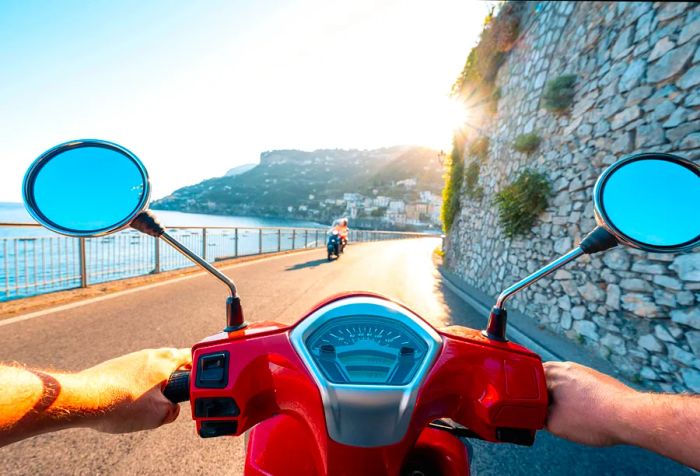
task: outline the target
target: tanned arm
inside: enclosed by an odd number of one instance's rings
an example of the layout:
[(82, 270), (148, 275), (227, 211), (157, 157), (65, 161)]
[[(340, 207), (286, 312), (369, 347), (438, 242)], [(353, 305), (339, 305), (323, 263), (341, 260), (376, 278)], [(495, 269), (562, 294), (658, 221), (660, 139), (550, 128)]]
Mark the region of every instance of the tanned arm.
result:
[(15, 365), (0, 365), (0, 447), (36, 435), (68, 428), (85, 427), (108, 433), (122, 433), (151, 429), (175, 420), (180, 408), (165, 398), (160, 389), (174, 370), (191, 365), (190, 349), (159, 349), (139, 351), (110, 360), (80, 372), (71, 374), (30, 369)]
[(609, 446), (619, 444), (635, 445), (659, 453), (700, 471), (700, 396), (646, 393), (636, 391), (611, 377), (584, 366), (569, 362), (545, 362), (544, 367), (551, 398), (547, 427), (550, 432), (565, 439), (592, 446)]

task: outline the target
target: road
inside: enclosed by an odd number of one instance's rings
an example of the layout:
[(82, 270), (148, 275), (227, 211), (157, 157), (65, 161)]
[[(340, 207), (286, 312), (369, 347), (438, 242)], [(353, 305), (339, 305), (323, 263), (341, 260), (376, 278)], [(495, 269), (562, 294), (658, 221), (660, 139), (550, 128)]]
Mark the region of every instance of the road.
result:
[[(201, 274), (173, 282), (0, 327), (0, 361), (17, 361), (33, 366), (76, 371), (128, 352), (150, 347), (175, 346), (185, 347), (223, 328), (225, 288), (209, 276)], [(482, 328), (486, 320), (443, 285), (430, 257), (439, 242), (436, 238), (400, 241), (353, 244), (338, 262), (327, 263), (323, 250), (313, 250), (244, 263), (227, 268), (225, 272), (236, 280), (248, 321), (275, 320), (286, 323), (294, 322), (315, 303), (337, 292), (352, 290), (370, 290), (404, 302), (436, 326), (452, 323)], [(124, 435), (107, 435), (85, 430), (69, 430), (37, 437), (0, 449), (0, 474), (50, 474), (54, 475), (91, 474), (241, 474), (243, 466), (244, 438), (199, 439), (186, 407), (180, 416), (175, 423), (153, 431)], [(473, 442), (472, 475), (641, 474), (694, 474), (690, 470), (640, 449), (625, 447), (601, 449), (587, 448), (561, 440), (541, 431), (533, 448)]]

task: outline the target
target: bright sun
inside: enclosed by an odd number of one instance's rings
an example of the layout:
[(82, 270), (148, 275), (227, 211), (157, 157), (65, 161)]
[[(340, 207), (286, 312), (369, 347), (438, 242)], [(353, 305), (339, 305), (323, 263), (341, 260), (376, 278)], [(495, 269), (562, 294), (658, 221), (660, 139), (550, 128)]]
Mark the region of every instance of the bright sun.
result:
[(472, 113), (461, 100), (446, 97), (442, 100), (435, 103), (435, 110), (433, 114), (434, 119), (430, 124), (426, 133), (426, 145), (443, 150), (447, 151), (451, 149), (453, 136), (455, 131), (467, 127), (472, 121)]

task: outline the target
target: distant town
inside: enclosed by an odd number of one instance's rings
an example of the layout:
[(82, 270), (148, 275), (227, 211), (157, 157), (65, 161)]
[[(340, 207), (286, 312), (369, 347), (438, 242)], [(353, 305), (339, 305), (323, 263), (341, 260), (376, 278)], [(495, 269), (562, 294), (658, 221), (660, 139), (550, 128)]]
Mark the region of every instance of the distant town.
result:
[[(440, 226), (440, 211), (443, 199), (430, 191), (419, 191), (417, 200), (407, 201), (380, 195), (368, 197), (358, 193), (344, 193), (342, 198), (328, 198), (318, 203), (320, 210), (315, 210), (307, 205), (299, 206), (298, 211), (308, 215), (323, 215), (322, 210), (331, 207), (345, 207), (345, 217), (361, 222), (366, 221), (376, 222), (378, 220), (386, 224), (391, 228), (400, 228), (408, 226), (421, 227), (427, 227)], [(417, 183), (415, 179), (407, 179), (396, 183), (410, 190), (414, 188)], [(288, 210), (291, 214), (296, 211), (291, 205)], [(375, 188), (372, 193), (379, 193)], [(313, 194), (308, 198), (313, 201)]]
[(352, 228), (407, 230), (440, 229), (441, 192), (443, 184), (443, 169), (436, 150), (411, 146), (397, 146), (387, 148), (370, 150), (319, 150), (310, 152), (294, 150), (278, 150), (263, 152), (257, 165), (247, 165), (230, 170), (225, 176), (214, 178), (176, 190), (170, 195), (154, 202), (153, 208), (201, 213), (299, 219), (328, 223), (344, 215), (351, 220)]

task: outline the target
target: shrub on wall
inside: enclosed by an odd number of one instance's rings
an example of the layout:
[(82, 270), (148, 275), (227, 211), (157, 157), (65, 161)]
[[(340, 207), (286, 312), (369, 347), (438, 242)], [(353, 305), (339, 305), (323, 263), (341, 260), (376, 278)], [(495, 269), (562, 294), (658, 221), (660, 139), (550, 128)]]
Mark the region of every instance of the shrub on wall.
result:
[(539, 146), (541, 142), (541, 139), (539, 135), (533, 132), (532, 133), (522, 134), (516, 137), (514, 142), (513, 147), (516, 151), (524, 153), (529, 154), (533, 153)]
[(465, 192), (468, 197), (475, 200), (481, 200), (484, 194), (483, 188), (477, 184), (480, 173), (480, 166), (478, 161), (472, 161), (466, 169), (464, 180), (465, 186)]
[(562, 75), (548, 82), (543, 93), (543, 103), (545, 108), (550, 111), (560, 114), (565, 113), (570, 107), (573, 102), (574, 94), (574, 85), (577, 79), (577, 75)]
[(525, 170), (515, 181), (496, 194), (494, 201), (498, 208), (500, 222), (506, 236), (511, 237), (527, 233), (532, 228), (537, 216), (547, 208), (551, 187), (545, 176), (532, 170)]
[(490, 141), (488, 137), (483, 136), (475, 139), (470, 143), (468, 150), (469, 155), (477, 159), (482, 162), (487, 158), (489, 145)]
[(506, 54), (514, 45), (519, 33), (521, 17), (523, 12), (526, 7), (525, 2), (505, 2), (496, 16), (491, 12), (484, 22), (484, 27), (478, 43), (470, 52), (464, 67), (452, 90), (455, 95), (466, 95), (474, 90), (484, 88), (491, 91), (493, 82)]
[(446, 165), (445, 184), (443, 190), (443, 201), (441, 211), (441, 219), (445, 233), (449, 231), (460, 208), (459, 195), (462, 186), (464, 174), (464, 166), (463, 155), (464, 139), (458, 132), (453, 139), (453, 146)]
[(490, 97), (488, 104), (488, 109), (491, 114), (496, 114), (498, 109), (498, 103), (502, 96), (502, 91), (500, 87), (497, 87), (493, 92)]

